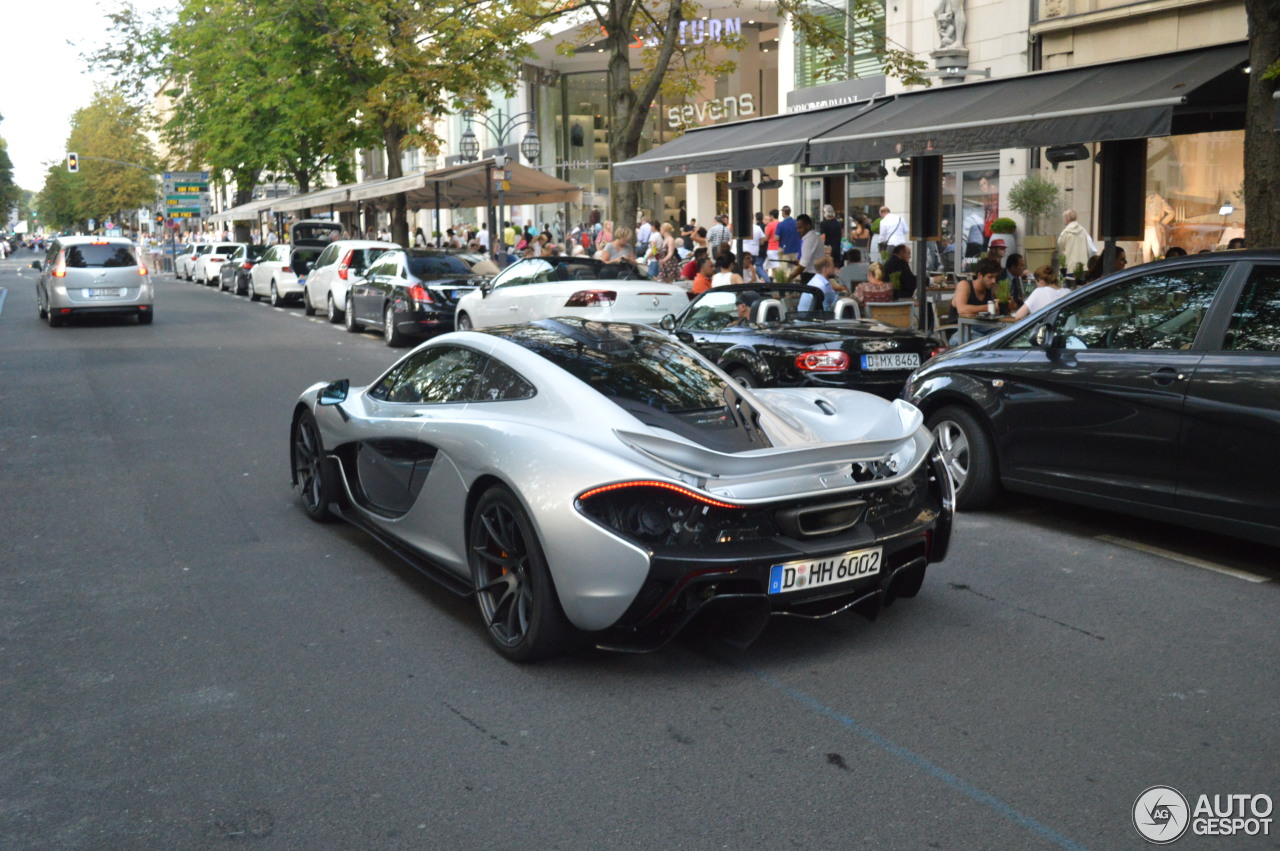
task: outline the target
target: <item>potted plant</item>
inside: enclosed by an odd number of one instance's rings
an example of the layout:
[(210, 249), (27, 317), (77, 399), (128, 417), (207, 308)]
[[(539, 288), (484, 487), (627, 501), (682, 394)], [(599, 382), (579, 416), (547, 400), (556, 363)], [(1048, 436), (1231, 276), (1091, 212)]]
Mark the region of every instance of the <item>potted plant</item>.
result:
[(993, 220), (990, 225), (991, 237), (988, 241), (988, 245), (998, 236), (1003, 238), (1006, 249), (1006, 257), (1017, 251), (1017, 240), (1014, 235), (1017, 228), (1016, 223), (1012, 218), (1000, 217)]
[(1056, 240), (1055, 235), (1043, 233), (1047, 218), (1058, 205), (1059, 189), (1056, 184), (1033, 173), (1019, 181), (1010, 188), (1008, 195), (1009, 206), (1024, 217), (1028, 224), (1028, 234), (1024, 239), (1024, 251), (1029, 269), (1033, 269), (1052, 263)]

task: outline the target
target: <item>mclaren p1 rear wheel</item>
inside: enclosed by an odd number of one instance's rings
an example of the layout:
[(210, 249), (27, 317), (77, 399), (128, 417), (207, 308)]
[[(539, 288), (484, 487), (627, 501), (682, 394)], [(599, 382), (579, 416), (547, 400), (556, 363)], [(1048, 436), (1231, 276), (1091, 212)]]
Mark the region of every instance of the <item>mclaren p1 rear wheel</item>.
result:
[(321, 438), (314, 415), (309, 411), (303, 411), (295, 421), (291, 438), (291, 459), (294, 476), (294, 485), (298, 492), (301, 504), (308, 517), (317, 522), (332, 522), (338, 519), (330, 508), (336, 485), (326, 473), (326, 462)]
[(513, 661), (527, 662), (551, 656), (568, 649), (575, 630), (563, 614), (536, 534), (519, 501), (505, 487), (495, 486), (484, 493), (478, 502), (470, 524), (470, 562), (476, 599), (490, 639), (500, 654)]

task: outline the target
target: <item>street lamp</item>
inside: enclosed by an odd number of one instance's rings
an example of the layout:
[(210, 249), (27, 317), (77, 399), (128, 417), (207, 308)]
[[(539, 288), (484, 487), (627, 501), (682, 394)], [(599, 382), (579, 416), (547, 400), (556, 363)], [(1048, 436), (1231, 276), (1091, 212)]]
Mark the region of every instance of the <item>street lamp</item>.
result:
[[(466, 110), (461, 114), (467, 124), (459, 143), (459, 152), (462, 158), (470, 163), (476, 161), (481, 153), (479, 140), (472, 126), (477, 123), (486, 129), (490, 138), (503, 152), (494, 158), (496, 167), (505, 170), (507, 159), (505, 152), (509, 137), (515, 129), (526, 125), (528, 129), (519, 146), (520, 153), (532, 164), (536, 163), (541, 153), (541, 142), (534, 127), (535, 117), (532, 111), (505, 116), (500, 110), (492, 116), (477, 115), (473, 110)], [(486, 214), (493, 223), (491, 239), (495, 248), (504, 248), (502, 222), (505, 212), (505, 182), (500, 180), (497, 184), (498, 194), (498, 218), (494, 220), (492, 214), (492, 204), (488, 205)], [(493, 185), (492, 171), (487, 169), (486, 178), (487, 188)]]

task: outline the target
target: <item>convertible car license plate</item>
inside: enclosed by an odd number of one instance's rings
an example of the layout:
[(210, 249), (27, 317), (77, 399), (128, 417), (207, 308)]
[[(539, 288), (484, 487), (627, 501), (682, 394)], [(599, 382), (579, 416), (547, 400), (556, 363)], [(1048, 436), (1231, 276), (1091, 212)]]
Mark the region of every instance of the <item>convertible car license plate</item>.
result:
[(850, 581), (879, 573), (881, 569), (882, 550), (877, 548), (851, 552), (822, 559), (791, 562), (773, 565), (770, 571), (769, 594), (782, 594)]
[(88, 297), (117, 297), (121, 295), (121, 288), (94, 288), (85, 290)]
[(904, 353), (868, 354), (862, 356), (862, 369), (867, 371), (880, 370), (895, 370), (916, 369), (920, 364), (920, 358), (918, 353)]

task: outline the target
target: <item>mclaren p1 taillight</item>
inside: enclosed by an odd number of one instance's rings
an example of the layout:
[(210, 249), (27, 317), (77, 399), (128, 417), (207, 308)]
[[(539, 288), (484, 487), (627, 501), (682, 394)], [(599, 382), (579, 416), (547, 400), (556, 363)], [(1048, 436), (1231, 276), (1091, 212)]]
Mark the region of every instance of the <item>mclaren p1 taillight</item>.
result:
[(579, 510), (616, 533), (647, 547), (685, 545), (702, 545), (756, 539), (769, 531), (762, 529), (756, 513), (744, 507), (721, 501), (673, 483), (653, 480), (619, 482), (585, 491), (576, 499)]
[(848, 369), (850, 361), (849, 355), (845, 352), (840, 350), (805, 351), (796, 357), (796, 367), (802, 371), (809, 372), (834, 372)]
[(581, 290), (572, 294), (566, 302), (564, 307), (587, 307), (612, 305), (617, 299), (617, 292), (606, 290)]

